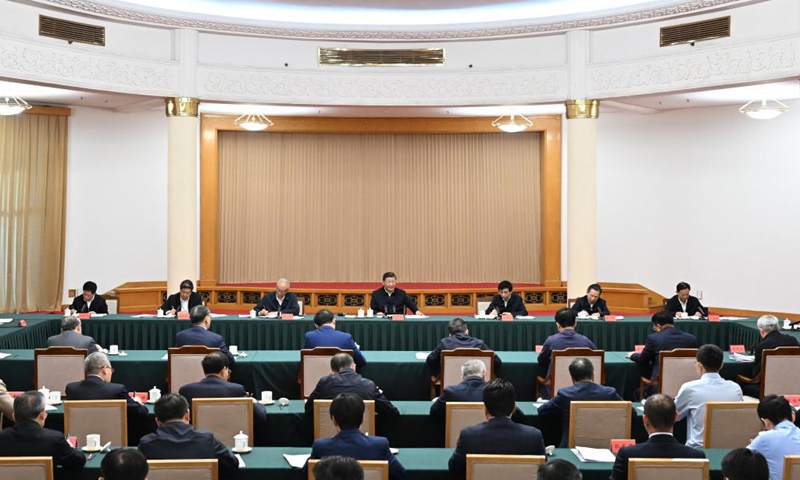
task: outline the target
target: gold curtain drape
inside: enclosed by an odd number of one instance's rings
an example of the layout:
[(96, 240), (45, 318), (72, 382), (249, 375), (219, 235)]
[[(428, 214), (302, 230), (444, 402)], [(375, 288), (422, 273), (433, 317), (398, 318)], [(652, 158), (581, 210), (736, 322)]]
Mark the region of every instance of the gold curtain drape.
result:
[(540, 282), (540, 139), (538, 133), (502, 134), (327, 134), (219, 132), (220, 206), (220, 281), (228, 283), (272, 281), (283, 276), (300, 281), (357, 282), (379, 280), (383, 271), (395, 271), (401, 281), (442, 282), (493, 282), (505, 279), (521, 282)]
[(52, 311), (60, 309), (61, 305), (64, 273), (65, 199), (67, 156), (67, 116), (27, 114), (0, 118), (0, 266), (4, 280), (0, 293), (0, 312)]

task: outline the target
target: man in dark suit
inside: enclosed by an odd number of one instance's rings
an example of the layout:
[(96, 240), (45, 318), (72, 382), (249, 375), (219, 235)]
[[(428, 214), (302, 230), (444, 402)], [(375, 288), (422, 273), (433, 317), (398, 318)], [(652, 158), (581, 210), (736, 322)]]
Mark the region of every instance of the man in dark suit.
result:
[[(492, 350), (482, 340), (469, 336), (469, 331), (467, 323), (462, 318), (457, 318), (450, 321), (448, 325), (449, 336), (442, 338), (436, 348), (427, 357), (426, 362), (430, 369), (436, 372), (439, 372), (441, 361), (441, 352), (444, 350), (452, 350), (460, 348), (477, 348), (481, 350)], [(494, 368), (499, 369), (502, 365), (502, 360), (495, 353), (493, 361)]]
[[(675, 328), (673, 314), (665, 309), (654, 314), (651, 319), (655, 333), (648, 336), (642, 353), (629, 352), (626, 356), (641, 366), (648, 369), (652, 368), (650, 378), (655, 381), (659, 372), (659, 352), (682, 348), (698, 348), (699, 344), (695, 336)], [(654, 392), (655, 388), (651, 386), (646, 388), (644, 393), (645, 398)]]
[(191, 328), (178, 332), (176, 336), (176, 347), (181, 347), (187, 345), (200, 345), (212, 348), (217, 348), (228, 357), (229, 365), (235, 364), (235, 359), (228, 349), (222, 336), (209, 330), (211, 323), (211, 318), (209, 309), (201, 304), (191, 309), (190, 318), (192, 324)]
[(238, 468), (238, 461), (231, 451), (223, 444), (208, 430), (194, 430), (190, 423), (190, 415), (186, 399), (176, 394), (169, 394), (161, 397), (156, 403), (154, 408), (158, 428), (156, 432), (143, 436), (139, 443), (138, 448), (149, 460), (164, 459), (218, 459), (219, 478), (229, 480), (235, 478)]
[(202, 305), (202, 298), (198, 293), (193, 291), (194, 287), (193, 282), (187, 279), (181, 282), (179, 292), (169, 296), (160, 308), (166, 315), (175, 315), (179, 312), (190, 312), (195, 306)]
[[(754, 357), (752, 374), (754, 378), (760, 374), (761, 370), (762, 355), (764, 350), (787, 346), (791, 346), (795, 347), (799, 346), (797, 339), (792, 336), (780, 333), (780, 322), (777, 317), (770, 315), (764, 315), (759, 318), (757, 322), (757, 326), (762, 341), (755, 345), (752, 350)], [(757, 399), (760, 395), (760, 383), (754, 384), (742, 384), (742, 390), (743, 394)]]
[(96, 295), (97, 287), (96, 282), (88, 281), (83, 286), (81, 295), (75, 297), (70, 307), (72, 314), (81, 313), (87, 313), (108, 314), (108, 307), (104, 298), (100, 295)]
[(504, 313), (510, 313), (514, 316), (524, 316), (528, 315), (522, 299), (519, 295), (513, 294), (513, 286), (510, 281), (504, 280), (499, 283), (498, 288), (498, 294), (494, 296), (490, 304), (485, 313), (494, 317), (498, 317)]
[(17, 396), (14, 401), (14, 409), (15, 425), (0, 432), (0, 457), (35, 456), (53, 457), (53, 466), (60, 466), (66, 469), (80, 469), (86, 464), (86, 459), (82, 451), (73, 448), (67, 441), (63, 433), (43, 427), (47, 416), (45, 409), (46, 404), (43, 395), (37, 391), (28, 391)]
[(281, 314), (287, 314), (300, 315), (300, 308), (295, 294), (289, 291), (290, 285), (289, 279), (281, 278), (276, 285), (276, 290), (265, 295), (254, 308), (259, 316), (273, 317), (277, 317)]
[(603, 289), (597, 284), (592, 284), (587, 289), (587, 293), (585, 296), (578, 298), (572, 306), (572, 310), (579, 314), (584, 311), (587, 316), (594, 318), (601, 318), (610, 313), (604, 299), (600, 298)]
[(311, 349), (317, 347), (337, 347), (341, 349), (353, 351), (356, 367), (360, 369), (367, 365), (366, 359), (350, 334), (336, 330), (336, 323), (334, 315), (330, 310), (322, 309), (315, 314), (314, 319), (316, 330), (305, 333), (305, 342), (302, 349)]
[[(538, 356), (539, 372), (546, 375), (551, 374), (551, 367), (552, 351), (563, 350), (570, 348), (585, 348), (596, 349), (595, 344), (588, 338), (576, 332), (577, 314), (574, 310), (567, 308), (563, 308), (558, 310), (555, 316), (555, 320), (558, 333), (554, 334), (547, 338), (543, 345), (542, 350)], [(549, 386), (544, 385), (540, 391), (541, 398), (549, 398)]]
[[(186, 398), (190, 406), (194, 398), (236, 398), (249, 397), (243, 386), (229, 381), (231, 370), (226, 356), (220, 352), (214, 352), (205, 356), (202, 362), (205, 378), (198, 382), (186, 384), (179, 389), (179, 394)], [(264, 406), (254, 401), (254, 424), (264, 425), (266, 421), (266, 411)]]
[(377, 414), (384, 418), (399, 418), (399, 410), (384, 396), (383, 391), (370, 380), (362, 377), (353, 370), (354, 360), (349, 354), (341, 353), (333, 356), (330, 363), (331, 367), (331, 375), (321, 378), (315, 388), (307, 399), (305, 406), (305, 413), (313, 416), (313, 403), (315, 399), (333, 399), (341, 393), (352, 393), (365, 400), (374, 400)]
[(359, 430), (364, 415), (365, 407), (363, 399), (353, 393), (341, 393), (334, 398), (330, 408), (330, 416), (339, 431), (335, 437), (315, 440), (312, 446), (310, 459), (318, 459), (334, 455), (348, 456), (360, 460), (389, 461), (389, 480), (402, 480), (406, 478), (406, 472), (403, 466), (391, 452), (388, 440), (383, 437), (366, 435)]
[(64, 317), (61, 322), (61, 333), (57, 335), (48, 338), (47, 343), (48, 347), (57, 346), (68, 346), (80, 349), (87, 349), (88, 353), (97, 352), (100, 348), (92, 337), (83, 335), (81, 321), (74, 315), (69, 317)]
[(669, 311), (677, 317), (702, 317), (707, 316), (707, 309), (703, 307), (698, 298), (690, 295), (690, 285), (685, 282), (679, 282), (676, 288), (676, 295), (669, 299), (666, 305), (665, 310)]
[(618, 453), (612, 471), (611, 480), (628, 480), (628, 459), (633, 458), (662, 458), (685, 459), (702, 459), (706, 458), (702, 450), (695, 449), (682, 444), (675, 439), (672, 432), (677, 416), (675, 403), (668, 395), (657, 394), (648, 398), (644, 407), (643, 423), (649, 437), (646, 442), (631, 446), (621, 448)]
[(449, 470), (453, 479), (465, 479), (466, 471), (466, 458), (468, 454), (538, 455), (545, 455), (545, 449), (542, 433), (537, 429), (530, 426), (514, 423), (510, 418), (516, 408), (514, 386), (506, 380), (499, 378), (487, 383), (482, 394), (488, 421), (477, 425), (465, 428), (461, 431), (456, 448), (449, 461)]
[(404, 314), (407, 309), (413, 312), (417, 315), (423, 315), (413, 300), (407, 295), (405, 291), (396, 287), (396, 274), (392, 272), (387, 272), (383, 274), (383, 286), (372, 292), (371, 297), (370, 308), (378, 317), (394, 314)]

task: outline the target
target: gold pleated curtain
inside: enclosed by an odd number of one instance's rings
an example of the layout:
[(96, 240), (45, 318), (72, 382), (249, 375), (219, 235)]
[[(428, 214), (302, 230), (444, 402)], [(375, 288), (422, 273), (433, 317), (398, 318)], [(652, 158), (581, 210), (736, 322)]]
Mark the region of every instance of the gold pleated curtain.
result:
[(273, 281), (284, 276), (296, 281), (345, 282), (380, 281), (383, 271), (395, 271), (401, 281), (434, 282), (493, 282), (505, 279), (520, 282), (540, 282), (540, 153), (538, 133), (500, 134), (332, 134), (221, 132), (219, 140), (220, 214), (220, 281), (228, 283)]
[(54, 311), (61, 308), (64, 271), (65, 199), (67, 156), (67, 116), (27, 114), (0, 118), (0, 267), (4, 281), (0, 290), (0, 312)]

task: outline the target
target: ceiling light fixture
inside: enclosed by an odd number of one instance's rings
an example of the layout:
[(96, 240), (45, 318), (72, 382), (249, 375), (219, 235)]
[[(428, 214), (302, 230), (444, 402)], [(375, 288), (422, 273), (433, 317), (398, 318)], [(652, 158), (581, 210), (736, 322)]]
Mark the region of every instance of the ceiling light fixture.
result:
[[(509, 133), (518, 133), (532, 126), (534, 124), (523, 115), (510, 114), (512, 115), (503, 115), (492, 122), (492, 126), (498, 128), (503, 131)], [(519, 118), (520, 122), (517, 121)]]
[(779, 101), (772, 99), (762, 98), (764, 99), (756, 99), (752, 100), (740, 108), (739, 111), (754, 119), (767, 120), (772, 119), (791, 110), (788, 106)]
[(275, 124), (265, 116), (261, 114), (244, 114), (238, 117), (233, 124), (249, 131), (262, 131)]
[(22, 99), (14, 96), (0, 96), (4, 101), (0, 102), (0, 115), (7, 116), (16, 115), (32, 108), (32, 106)]

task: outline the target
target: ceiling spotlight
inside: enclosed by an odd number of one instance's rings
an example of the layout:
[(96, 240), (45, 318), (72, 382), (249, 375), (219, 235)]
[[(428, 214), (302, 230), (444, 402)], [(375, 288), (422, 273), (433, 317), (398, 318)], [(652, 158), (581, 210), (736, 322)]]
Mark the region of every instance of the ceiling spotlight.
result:
[(505, 115), (498, 118), (492, 122), (492, 126), (496, 127), (505, 132), (510, 133), (518, 133), (532, 126), (534, 124), (529, 119), (522, 115), (510, 114), (512, 115)]
[(237, 126), (249, 131), (262, 131), (275, 124), (262, 114), (250, 114), (244, 114), (238, 117), (233, 123)]
[(755, 99), (750, 101), (739, 109), (740, 112), (754, 119), (769, 120), (789, 111), (790, 109), (788, 106), (779, 101), (772, 99), (762, 98), (764, 99)]
[(32, 106), (22, 99), (14, 96), (0, 96), (0, 98), (4, 99), (0, 104), (0, 115), (7, 116), (16, 115), (32, 108)]

